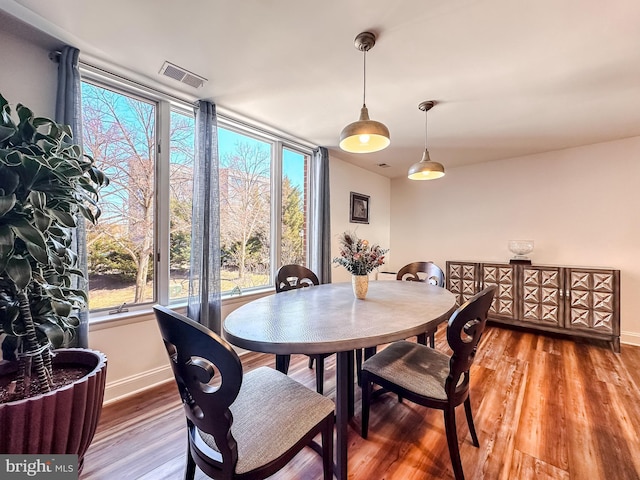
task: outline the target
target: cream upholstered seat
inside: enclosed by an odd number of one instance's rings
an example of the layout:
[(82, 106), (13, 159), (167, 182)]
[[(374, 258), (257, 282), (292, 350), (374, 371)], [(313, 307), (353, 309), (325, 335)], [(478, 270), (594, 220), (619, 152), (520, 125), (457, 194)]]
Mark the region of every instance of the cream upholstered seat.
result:
[(374, 383), (383, 387), (376, 393), (394, 392), (400, 397), (427, 407), (443, 410), (447, 440), (454, 473), (456, 480), (464, 480), (457, 438), (455, 415), (455, 407), (464, 403), (466, 416), (473, 443), (477, 448), (479, 444), (473, 420), (469, 395), (469, 372), (476, 352), (476, 348), (486, 324), (488, 312), (497, 286), (491, 286), (477, 294), (458, 308), (450, 317), (447, 328), (447, 340), (453, 353), (449, 356), (425, 345), (404, 341), (394, 342), (362, 363), (362, 437), (367, 438), (368, 433), (369, 413)]
[(442, 400), (447, 400), (445, 388), (446, 380), (449, 374), (449, 365), (450, 357), (434, 349), (426, 348), (415, 348), (416, 343), (405, 341), (399, 341), (391, 344), (365, 362), (366, 369), (371, 372), (375, 372), (378, 376), (389, 379), (393, 379), (398, 386), (412, 391), (419, 395), (426, 396)]
[[(187, 422), (188, 450), (185, 479), (193, 480), (196, 465), (207, 475), (217, 480), (258, 480), (271, 476), (285, 465), (307, 444), (322, 453), (324, 480), (333, 478), (333, 441), (334, 405), (331, 400), (305, 387), (282, 373), (263, 366), (244, 375), (239, 357), (227, 342), (203, 326), (162, 306), (155, 306), (154, 311), (182, 400)], [(320, 433), (322, 437), (322, 447), (315, 444), (314, 439)]]
[[(245, 374), (238, 396), (230, 408), (234, 420), (231, 431), (238, 445), (238, 461), (236, 465), (236, 474), (243, 474), (254, 470), (279, 458), (308, 432), (334, 411), (334, 403), (326, 397), (319, 398), (314, 392), (282, 373), (267, 367), (261, 367)], [(210, 447), (218, 451), (213, 435), (199, 431), (202, 439)]]

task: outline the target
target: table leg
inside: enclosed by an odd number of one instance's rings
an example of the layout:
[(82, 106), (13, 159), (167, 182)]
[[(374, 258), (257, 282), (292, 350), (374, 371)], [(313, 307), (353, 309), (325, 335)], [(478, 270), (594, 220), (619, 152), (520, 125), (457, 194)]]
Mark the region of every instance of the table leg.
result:
[[(349, 378), (351, 378), (351, 389), (353, 389), (353, 351), (337, 352), (336, 367), (336, 443), (335, 447), (336, 457), (336, 464), (335, 475), (337, 480), (347, 480), (347, 461), (348, 431), (347, 433), (349, 414)], [(348, 374), (351, 369), (351, 375)]]
[(290, 362), (290, 355), (276, 355), (276, 370), (277, 370), (287, 375)]
[(354, 352), (351, 352), (349, 356), (348, 363), (347, 389), (348, 401), (348, 418), (350, 419), (354, 417), (355, 397), (354, 374)]

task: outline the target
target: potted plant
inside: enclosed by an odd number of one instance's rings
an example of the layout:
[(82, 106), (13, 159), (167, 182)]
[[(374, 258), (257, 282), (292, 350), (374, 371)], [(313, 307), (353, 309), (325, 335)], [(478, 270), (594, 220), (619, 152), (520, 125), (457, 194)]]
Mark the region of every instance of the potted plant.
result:
[(86, 305), (87, 293), (73, 286), (74, 275), (83, 275), (77, 268), (77, 256), (72, 248), (72, 234), (78, 215), (94, 223), (101, 214), (97, 204), (99, 188), (109, 182), (105, 176), (72, 140), (70, 127), (42, 117), (37, 117), (25, 106), (17, 104), (17, 122), (12, 119), (11, 107), (0, 94), (0, 330), (3, 358), (0, 366), (0, 454), (78, 454), (81, 469), (83, 456), (95, 432), (102, 404), (106, 374), (106, 358), (102, 353), (86, 349), (57, 349), (73, 334), (78, 322), (78, 311)]

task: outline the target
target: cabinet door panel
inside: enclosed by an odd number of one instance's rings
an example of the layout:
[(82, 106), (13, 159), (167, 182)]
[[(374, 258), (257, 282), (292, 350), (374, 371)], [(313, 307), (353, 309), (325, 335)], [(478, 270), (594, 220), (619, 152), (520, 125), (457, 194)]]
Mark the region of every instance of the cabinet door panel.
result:
[(587, 269), (568, 269), (567, 291), (569, 310), (566, 328), (595, 331), (603, 333), (617, 333), (618, 312), (617, 301), (617, 289), (618, 279), (614, 271)]
[(513, 265), (505, 264), (482, 264), (482, 282), (483, 288), (494, 285), (499, 286), (489, 312), (490, 317), (505, 319), (512, 319), (516, 316), (515, 283), (515, 269)]
[(522, 312), (519, 316), (519, 319), (525, 322), (530, 322), (534, 324), (543, 324), (560, 327), (563, 326), (562, 315), (562, 273), (560, 268), (549, 267), (523, 266), (522, 279)]
[(478, 290), (478, 273), (479, 265), (476, 263), (454, 262), (447, 262), (447, 280), (446, 278), (447, 289), (456, 296), (456, 306), (459, 306), (471, 298)]

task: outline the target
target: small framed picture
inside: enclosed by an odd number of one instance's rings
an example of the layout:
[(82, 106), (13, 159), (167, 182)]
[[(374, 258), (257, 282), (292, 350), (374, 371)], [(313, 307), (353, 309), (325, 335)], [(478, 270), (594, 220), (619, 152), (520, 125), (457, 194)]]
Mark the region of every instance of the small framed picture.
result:
[(353, 192), (351, 192), (350, 197), (350, 223), (360, 223), (369, 224), (369, 208), (370, 198), (369, 196)]

